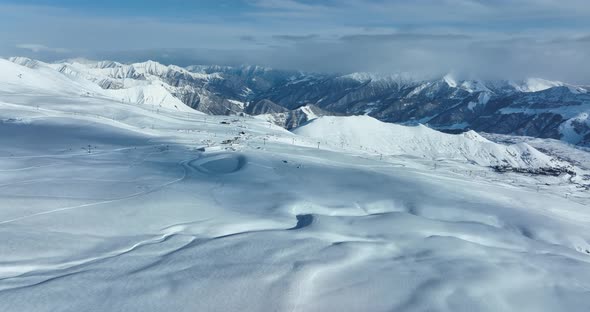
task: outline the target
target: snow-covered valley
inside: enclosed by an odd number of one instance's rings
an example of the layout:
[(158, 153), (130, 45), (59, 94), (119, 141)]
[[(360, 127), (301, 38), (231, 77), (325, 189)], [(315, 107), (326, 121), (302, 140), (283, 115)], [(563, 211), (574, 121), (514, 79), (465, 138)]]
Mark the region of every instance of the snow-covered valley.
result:
[[(262, 119), (249, 116), (210, 116), (193, 110), (152, 83), (105, 90), (85, 78), (37, 69), (0, 60), (0, 301), (0, 311), (475, 311), (587, 311), (590, 304), (590, 231), (589, 152), (548, 140), (532, 141), (493, 137), (486, 139), (473, 131), (458, 135), (443, 134), (423, 126), (409, 127), (383, 123), (366, 116), (317, 118), (290, 132)], [(489, 167), (504, 164), (523, 169), (568, 168), (574, 174), (546, 175), (498, 172)]]

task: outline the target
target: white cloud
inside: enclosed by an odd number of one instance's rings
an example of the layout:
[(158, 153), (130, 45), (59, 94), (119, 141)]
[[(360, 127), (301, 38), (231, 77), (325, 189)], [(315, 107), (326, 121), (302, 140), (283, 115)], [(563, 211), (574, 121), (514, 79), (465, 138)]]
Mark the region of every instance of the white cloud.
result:
[[(585, 0), (417, 0), (413, 1), (391, 0), (245, 0), (253, 9), (243, 11), (239, 18), (223, 18), (224, 12), (216, 12), (217, 17), (196, 15), (192, 18), (171, 18), (164, 16), (147, 16), (99, 15), (62, 8), (0, 4), (0, 55), (29, 53), (31, 57), (61, 58), (66, 57), (114, 58), (129, 61), (155, 58), (167, 53), (166, 62), (235, 64), (244, 63), (267, 65), (277, 68), (342, 72), (359, 71), (408, 72), (424, 75), (436, 75), (450, 71), (471, 76), (516, 79), (537, 76), (552, 80), (589, 83), (587, 75), (590, 69), (587, 57), (590, 53), (590, 7)], [(23, 42), (41, 42), (45, 44), (20, 44)]]
[(31, 51), (35, 53), (44, 52), (62, 53), (66, 53), (70, 52), (70, 50), (62, 48), (56, 48), (50, 47), (40, 44), (17, 44), (16, 46), (17, 48)]

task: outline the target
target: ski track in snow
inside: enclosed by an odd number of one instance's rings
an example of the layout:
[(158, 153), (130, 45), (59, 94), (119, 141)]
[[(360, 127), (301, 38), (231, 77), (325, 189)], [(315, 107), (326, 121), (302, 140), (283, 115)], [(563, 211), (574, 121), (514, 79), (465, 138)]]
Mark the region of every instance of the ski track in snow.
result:
[[(59, 208), (47, 211), (32, 214), (8, 220), (0, 221), (0, 225), (13, 222), (20, 221), (25, 219), (32, 218), (38, 216), (60, 212), (69, 210), (95, 206), (100, 205), (108, 204), (129, 199), (138, 197), (154, 192), (156, 192), (166, 187), (179, 182), (183, 180), (187, 177), (188, 171), (186, 164), (198, 158), (196, 158), (187, 161), (183, 161), (177, 164), (185, 170), (182, 177), (173, 180), (154, 187), (149, 190), (135, 193), (130, 195), (118, 198), (101, 201), (85, 204), (73, 206)], [(26, 181), (26, 182), (39, 181), (39, 180)], [(22, 181), (17, 183), (21, 184), (25, 182)], [(5, 185), (0, 185), (1, 187)]]

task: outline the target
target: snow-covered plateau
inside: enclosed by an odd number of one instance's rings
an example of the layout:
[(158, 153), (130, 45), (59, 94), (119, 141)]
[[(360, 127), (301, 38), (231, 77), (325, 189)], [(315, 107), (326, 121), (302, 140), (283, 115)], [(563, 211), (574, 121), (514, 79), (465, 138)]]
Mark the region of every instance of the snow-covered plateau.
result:
[[(0, 59), (0, 312), (45, 311), (507, 311), (589, 311), (590, 305), (590, 152), (557, 140), (484, 135), (471, 131), (458, 135), (445, 134), (423, 126), (408, 127), (381, 122), (368, 116), (318, 117), (290, 131), (250, 115), (214, 116), (195, 111), (170, 94), (166, 86), (150, 80), (104, 89), (83, 70), (78, 74)], [(140, 69), (144, 72), (164, 70), (149, 63)], [(101, 71), (122, 68), (99, 62)], [(491, 168), (501, 166), (519, 170), (502, 172)], [(558, 174), (540, 174), (546, 169), (556, 169)]]

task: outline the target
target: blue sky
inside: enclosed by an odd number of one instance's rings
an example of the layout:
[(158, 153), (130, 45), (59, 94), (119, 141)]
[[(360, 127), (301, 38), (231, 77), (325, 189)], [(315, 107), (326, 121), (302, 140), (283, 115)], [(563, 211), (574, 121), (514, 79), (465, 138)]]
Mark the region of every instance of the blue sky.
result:
[(585, 81), (590, 70), (586, 55), (590, 55), (590, 6), (586, 0), (320, 0), (166, 0), (106, 0), (100, 1), (78, 0), (0, 0), (0, 56), (21, 55), (50, 60), (73, 57), (108, 58), (126, 61), (150, 59), (183, 65), (194, 63), (210, 63), (229, 64), (253, 63), (275, 67), (306, 70), (347, 72), (356, 71), (409, 72), (418, 75), (435, 75), (453, 71), (456, 75), (516, 78), (535, 76), (572, 81)]
[(175, 18), (179, 17), (188, 18), (210, 15), (227, 16), (237, 15), (245, 10), (257, 9), (247, 1), (233, 0), (204, 1), (178, 0), (125, 0), (123, 1), (111, 0), (94, 1), (86, 0), (9, 0), (0, 2), (19, 5), (59, 7), (72, 9), (84, 14), (99, 16), (149, 16), (161, 18)]

